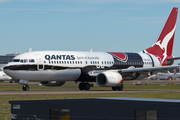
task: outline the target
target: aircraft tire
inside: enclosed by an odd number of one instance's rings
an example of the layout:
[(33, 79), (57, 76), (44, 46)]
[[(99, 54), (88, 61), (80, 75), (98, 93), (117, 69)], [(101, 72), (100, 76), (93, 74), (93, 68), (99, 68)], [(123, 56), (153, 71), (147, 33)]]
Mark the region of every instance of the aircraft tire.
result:
[(118, 91), (122, 91), (123, 89), (123, 84), (121, 84), (118, 88), (117, 86)]
[(112, 90), (115, 91), (117, 90), (117, 87), (112, 87)]
[(84, 90), (85, 88), (85, 83), (80, 83), (79, 86), (79, 90)]
[(29, 86), (27, 85), (26, 85), (22, 87), (23, 91), (28, 91), (29, 90)]
[(28, 90), (29, 92), (29, 86), (27, 84), (25, 88), (27, 92)]
[(22, 87), (23, 91), (25, 91), (25, 86)]
[(89, 90), (90, 88), (90, 84), (89, 83), (85, 83), (84, 86), (85, 90)]

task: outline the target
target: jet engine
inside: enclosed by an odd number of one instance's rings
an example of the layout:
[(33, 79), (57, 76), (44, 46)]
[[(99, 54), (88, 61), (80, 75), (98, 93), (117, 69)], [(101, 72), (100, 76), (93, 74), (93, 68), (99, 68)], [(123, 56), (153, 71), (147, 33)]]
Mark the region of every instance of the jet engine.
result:
[(44, 81), (39, 83), (42, 85), (45, 86), (61, 86), (66, 82), (64, 81)]
[(123, 80), (121, 74), (117, 73), (119, 72), (106, 71), (108, 72), (103, 72), (97, 75), (96, 80), (97, 84), (102, 87), (113, 87), (120, 86), (123, 82)]

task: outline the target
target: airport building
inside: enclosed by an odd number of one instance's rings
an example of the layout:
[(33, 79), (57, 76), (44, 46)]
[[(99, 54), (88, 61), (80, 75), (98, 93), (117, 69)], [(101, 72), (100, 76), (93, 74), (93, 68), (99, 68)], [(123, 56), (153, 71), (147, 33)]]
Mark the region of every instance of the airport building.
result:
[(11, 103), (11, 108), (12, 120), (34, 119), (43, 120), (175, 120), (180, 119), (180, 113), (179, 115), (180, 105), (180, 100), (164, 99), (141, 98), (121, 97), (116, 97), (112, 98), (93, 98), (71, 99), (61, 99), (33, 100), (13, 101), (9, 101), (10, 105)]
[(0, 72), (6, 64), (11, 61), (14, 56), (15, 58), (15, 56), (20, 54), (21, 53), (16, 53), (16, 52), (12, 54), (0, 55)]

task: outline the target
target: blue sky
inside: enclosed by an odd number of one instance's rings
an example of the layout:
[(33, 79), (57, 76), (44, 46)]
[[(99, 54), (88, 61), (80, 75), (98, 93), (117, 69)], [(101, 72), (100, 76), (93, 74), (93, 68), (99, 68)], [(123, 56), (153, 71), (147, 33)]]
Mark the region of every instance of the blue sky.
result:
[[(15, 52), (26, 52), (31, 47), (33, 51), (48, 50), (88, 51), (92, 48), (95, 51), (127, 52), (138, 52), (151, 46), (152, 46), (157, 39), (170, 12), (173, 7), (180, 7), (180, 0), (105, 0), (0, 0), (0, 38), (1, 42), (0, 53), (1, 55)], [(180, 56), (180, 15), (178, 15), (178, 20), (176, 30), (173, 53), (174, 56)]]

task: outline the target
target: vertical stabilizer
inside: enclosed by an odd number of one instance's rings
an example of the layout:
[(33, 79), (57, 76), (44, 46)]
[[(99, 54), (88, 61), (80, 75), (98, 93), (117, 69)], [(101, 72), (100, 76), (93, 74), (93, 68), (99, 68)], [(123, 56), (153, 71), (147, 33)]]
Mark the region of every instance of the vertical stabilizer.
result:
[(157, 40), (153, 46), (148, 48), (145, 50), (144, 51), (144, 52), (155, 55), (157, 58), (158, 56), (158, 58), (162, 65), (167, 65), (167, 58), (171, 58), (172, 57), (172, 53), (174, 40), (175, 31), (177, 18), (178, 8), (174, 7), (173, 7), (169, 16), (159, 36)]

